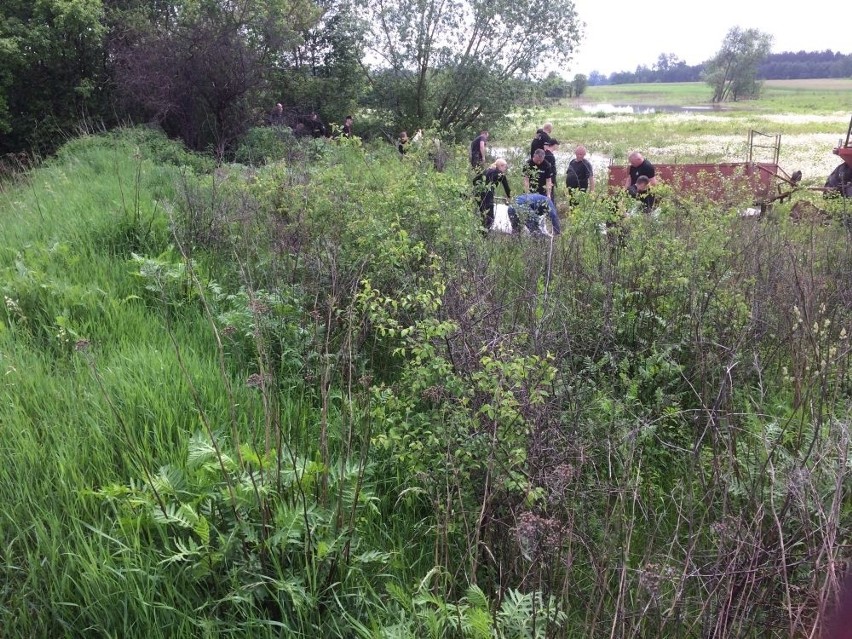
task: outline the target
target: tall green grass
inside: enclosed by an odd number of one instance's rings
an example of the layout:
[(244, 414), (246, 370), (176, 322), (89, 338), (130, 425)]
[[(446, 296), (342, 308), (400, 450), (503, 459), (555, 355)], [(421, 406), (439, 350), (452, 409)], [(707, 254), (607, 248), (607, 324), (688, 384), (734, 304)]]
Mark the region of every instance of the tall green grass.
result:
[(3, 636), (213, 637), (238, 636), (311, 637), (800, 636), (821, 627), (839, 582), (838, 564), (847, 558), (850, 396), (850, 244), (844, 208), (809, 199), (826, 211), (811, 222), (794, 222), (785, 203), (769, 219), (751, 220), (706, 201), (664, 197), (658, 217), (621, 217), (623, 202), (591, 197), (564, 217), (565, 234), (556, 239), (481, 236), (469, 196), (465, 152), (453, 149), (447, 173), (435, 172), (428, 145), (401, 159), (393, 148), (350, 142), (288, 145), (284, 160), (261, 167), (211, 167), (148, 132), (134, 130), (72, 142), (55, 160), (0, 192), (0, 283), (5, 301), (0, 314), (0, 631)]

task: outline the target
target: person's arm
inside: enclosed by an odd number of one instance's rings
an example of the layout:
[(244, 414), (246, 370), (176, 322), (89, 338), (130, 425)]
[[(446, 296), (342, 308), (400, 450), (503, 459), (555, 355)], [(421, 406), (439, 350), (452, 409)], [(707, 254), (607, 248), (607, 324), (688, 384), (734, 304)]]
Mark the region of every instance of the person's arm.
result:
[(504, 174), (501, 178), (501, 182), (505, 192), (507, 199), (511, 198), (510, 186), (509, 185), (507, 177)]
[(530, 187), (530, 181), (529, 176), (525, 174), (524, 177), (523, 181), (524, 187), (524, 193), (529, 193)]
[(484, 140), (480, 140), (480, 157), (482, 162), (486, 161), (485, 160), (486, 154), (486, 145)]
[(624, 188), (629, 188), (631, 184), (631, 177), (628, 170), (628, 174), (626, 178), (624, 179), (623, 184)]
[(657, 184), (657, 180), (654, 166), (650, 166), (650, 175), (648, 175), (649, 181), (649, 187), (656, 186)]
[(591, 164), (587, 160), (588, 180), (588, 192), (593, 192), (595, 185), (594, 172)]
[(547, 203), (549, 214), (552, 221), (554, 218), (558, 219), (558, 213), (555, 205), (552, 199), (548, 198), (546, 203)]
[(552, 195), (553, 182), (552, 178), (548, 176), (546, 180), (545, 189), (548, 199), (550, 199)]

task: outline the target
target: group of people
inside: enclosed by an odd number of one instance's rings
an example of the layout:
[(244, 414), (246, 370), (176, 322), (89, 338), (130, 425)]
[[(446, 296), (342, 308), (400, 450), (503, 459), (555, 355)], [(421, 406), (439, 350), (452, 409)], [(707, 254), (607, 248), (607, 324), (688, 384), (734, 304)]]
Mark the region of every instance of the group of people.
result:
[[(560, 142), (552, 136), (553, 128), (552, 123), (545, 123), (536, 132), (530, 144), (530, 154), (523, 167), (524, 194), (515, 199), (516, 206), (539, 216), (548, 214), (555, 235), (562, 231), (556, 207), (557, 173), (555, 153)], [(486, 147), (490, 132), (483, 130), (472, 141), (470, 147), (470, 164), (474, 175), (473, 182), (484, 229), (489, 229), (494, 225), (495, 209), (495, 193), (498, 187), (502, 187), (507, 200), (511, 200), (511, 189), (507, 178), (508, 164), (504, 158), (499, 158), (489, 166), (485, 167)], [(651, 188), (657, 183), (654, 166), (637, 150), (629, 154), (629, 174), (624, 183), (625, 191), (637, 201), (642, 210), (650, 212), (657, 204)], [(568, 191), (569, 206), (575, 206), (579, 200), (579, 194), (594, 191), (595, 179), (593, 167), (587, 157), (587, 149), (581, 144), (575, 147), (573, 158), (569, 161), (565, 174), (565, 185)], [(509, 214), (513, 229), (518, 229), (517, 211), (510, 207)]]
[[(295, 136), (300, 137), (327, 138), (332, 136), (332, 130), (321, 120), (316, 112), (311, 112), (307, 117), (291, 118), (294, 122), (292, 126), (285, 115), (283, 103), (276, 103), (267, 118), (267, 123), (272, 126), (289, 126)], [(344, 137), (353, 137), (353, 116), (346, 115), (340, 134)]]

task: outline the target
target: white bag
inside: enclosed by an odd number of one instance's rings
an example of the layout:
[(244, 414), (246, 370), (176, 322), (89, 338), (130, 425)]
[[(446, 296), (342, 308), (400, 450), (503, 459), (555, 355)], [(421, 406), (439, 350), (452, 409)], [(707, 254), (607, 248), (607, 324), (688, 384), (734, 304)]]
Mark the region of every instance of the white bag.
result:
[(509, 208), (507, 204), (495, 204), (494, 211), (494, 220), (491, 229), (497, 231), (511, 234), (513, 230), (508, 213)]

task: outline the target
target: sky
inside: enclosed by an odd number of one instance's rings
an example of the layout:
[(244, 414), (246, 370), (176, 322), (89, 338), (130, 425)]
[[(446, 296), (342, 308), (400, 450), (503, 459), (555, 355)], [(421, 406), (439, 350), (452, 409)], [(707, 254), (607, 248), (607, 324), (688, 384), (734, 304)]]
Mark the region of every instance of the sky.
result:
[(578, 73), (588, 74), (595, 69), (606, 76), (615, 71), (634, 71), (638, 65), (653, 66), (661, 53), (673, 53), (690, 66), (709, 60), (719, 50), (727, 32), (732, 27), (755, 28), (774, 37), (772, 52), (793, 51), (822, 51), (828, 49), (845, 54), (852, 54), (852, 3), (848, 0), (809, 0), (794, 2), (762, 0), (650, 0), (639, 2), (625, 0), (573, 0), (580, 20), (586, 23), (585, 35), (571, 62), (561, 70), (569, 78)]

